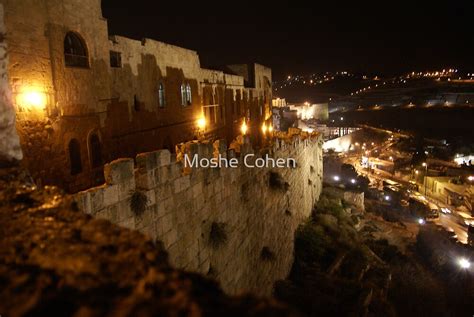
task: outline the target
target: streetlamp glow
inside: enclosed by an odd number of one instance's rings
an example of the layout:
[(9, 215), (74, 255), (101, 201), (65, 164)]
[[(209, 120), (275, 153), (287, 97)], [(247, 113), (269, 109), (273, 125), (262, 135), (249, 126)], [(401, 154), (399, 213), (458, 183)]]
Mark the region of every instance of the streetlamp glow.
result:
[(340, 177), (336, 175), (337, 176), (335, 176), (332, 178), (336, 181), (339, 181), (340, 179)]
[(422, 225), (425, 223), (425, 220), (421, 218), (419, 218), (418, 221), (419, 224)]
[(196, 123), (197, 123), (197, 126), (199, 130), (204, 130), (206, 126), (206, 120), (203, 116), (199, 118)]
[(458, 266), (459, 264), (460, 268), (464, 269), (468, 269), (472, 266), (471, 265), (470, 261), (465, 258), (459, 258), (458, 261)]
[(470, 181), (474, 181), (474, 176), (470, 175), (472, 176), (468, 176), (468, 180)]
[(241, 126), (241, 133), (244, 135), (246, 135), (248, 131), (248, 127), (245, 120), (244, 120)]
[(352, 179), (350, 180), (352, 184), (355, 184), (356, 182), (356, 180), (354, 179)]
[(422, 165), (423, 167), (427, 167), (427, 163), (425, 162), (423, 162)]

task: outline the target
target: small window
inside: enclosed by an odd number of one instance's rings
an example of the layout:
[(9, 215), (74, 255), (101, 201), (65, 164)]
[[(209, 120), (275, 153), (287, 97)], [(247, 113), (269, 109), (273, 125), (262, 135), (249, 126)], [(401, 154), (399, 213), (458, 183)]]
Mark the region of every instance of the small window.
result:
[(113, 68), (121, 68), (122, 66), (121, 53), (119, 52), (114, 51), (110, 51), (110, 66)]
[(190, 84), (188, 83), (186, 86), (186, 101), (187, 105), (191, 105), (192, 103), (192, 93)]
[(215, 107), (213, 106), (212, 106), (208, 109), (210, 109), (210, 121), (211, 123), (215, 123), (216, 121)]
[(159, 85), (158, 93), (159, 101), (159, 106), (160, 108), (164, 108), (165, 106), (165, 93), (164, 86), (161, 82)]
[(181, 86), (181, 102), (182, 106), (186, 106), (187, 102), (187, 98), (186, 87), (183, 83)]
[(85, 43), (81, 37), (75, 33), (71, 32), (68, 32), (64, 40), (64, 49), (65, 65), (69, 67), (73, 67), (88, 68), (89, 66), (88, 56), (87, 49)]
[(68, 149), (69, 151), (70, 165), (70, 169), (71, 175), (76, 175), (82, 172), (82, 167), (81, 154), (79, 141), (76, 139), (72, 139), (69, 143)]
[(90, 159), (92, 168), (100, 167), (102, 164), (102, 158), (101, 143), (99, 138), (97, 134), (90, 134), (89, 141)]
[(134, 95), (134, 98), (133, 103), (134, 109), (136, 112), (140, 111), (140, 101), (137, 96), (138, 95)]

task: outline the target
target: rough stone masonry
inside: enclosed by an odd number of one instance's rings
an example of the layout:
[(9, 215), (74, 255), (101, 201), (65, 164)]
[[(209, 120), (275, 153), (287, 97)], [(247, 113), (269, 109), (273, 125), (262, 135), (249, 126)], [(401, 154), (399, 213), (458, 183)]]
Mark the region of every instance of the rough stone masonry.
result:
[[(153, 239), (162, 241), (170, 256), (170, 261), (177, 267), (215, 277), (227, 292), (251, 291), (263, 295), (269, 295), (276, 280), (284, 278), (288, 275), (293, 261), (294, 233), (298, 225), (309, 217), (313, 206), (319, 197), (322, 185), (322, 140), (318, 134), (309, 134), (294, 130), (276, 139), (272, 145), (256, 153), (255, 158), (267, 155), (276, 158), (295, 158), (297, 165), (293, 168), (248, 168), (241, 164), (236, 168), (183, 168), (183, 153), (209, 158), (218, 156), (235, 157), (239, 159), (254, 151), (248, 141), (238, 145), (239, 156), (221, 140), (211, 143), (190, 142), (180, 145), (177, 157), (164, 150), (139, 154), (136, 159), (126, 158), (114, 161), (106, 165), (104, 171), (106, 184), (78, 193), (75, 197), (81, 210), (96, 217), (107, 219), (122, 226), (139, 230)], [(131, 202), (140, 197), (146, 202), (146, 208), (139, 212), (135, 211)]]
[(18, 136), (15, 127), (15, 112), (12, 105), (11, 98), (11, 93), (9, 88), (7, 67), (8, 61), (7, 46), (5, 40), (5, 29), (3, 16), (3, 6), (0, 4), (0, 166), (22, 159), (22, 153)]

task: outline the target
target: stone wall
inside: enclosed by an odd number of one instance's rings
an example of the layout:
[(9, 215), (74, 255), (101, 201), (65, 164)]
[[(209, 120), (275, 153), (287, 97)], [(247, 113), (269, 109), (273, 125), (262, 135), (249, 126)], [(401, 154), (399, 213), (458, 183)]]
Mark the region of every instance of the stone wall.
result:
[(5, 37), (4, 14), (3, 7), (0, 3), (0, 165), (9, 164), (13, 161), (17, 161), (22, 159), (22, 153), (18, 136), (15, 127), (15, 114), (13, 106), (12, 106), (10, 89), (8, 81), (8, 75), (7, 71), (8, 61), (7, 47), (5, 41)]
[[(213, 276), (222, 283), (224, 289), (231, 293), (247, 290), (263, 294), (270, 294), (274, 281), (286, 277), (292, 265), (294, 233), (298, 225), (309, 217), (313, 206), (319, 197), (322, 185), (322, 140), (320, 135), (301, 134), (275, 140), (273, 144), (255, 154), (257, 158), (265, 153), (274, 158), (296, 158), (296, 168), (249, 168), (242, 165), (242, 158), (253, 151), (247, 139), (228, 148), (222, 140), (211, 143), (183, 143), (177, 157), (166, 150), (138, 154), (135, 161), (131, 158), (120, 159), (107, 164), (104, 169), (106, 184), (75, 194), (76, 199), (81, 210), (96, 217), (107, 219), (122, 226), (138, 230), (157, 240), (161, 240), (169, 253), (171, 262), (177, 267)], [(238, 158), (239, 168), (183, 168), (182, 153), (210, 158), (219, 155)], [(138, 200), (146, 196), (148, 202), (145, 209), (136, 208), (132, 210), (131, 200)]]

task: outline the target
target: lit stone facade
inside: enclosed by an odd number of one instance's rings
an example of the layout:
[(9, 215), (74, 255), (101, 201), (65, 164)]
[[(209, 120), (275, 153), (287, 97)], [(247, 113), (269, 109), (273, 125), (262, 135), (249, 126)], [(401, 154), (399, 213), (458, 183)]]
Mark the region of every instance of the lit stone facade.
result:
[[(120, 157), (133, 157), (138, 153), (163, 148), (173, 151), (177, 143), (204, 136), (223, 138), (230, 142), (236, 135), (238, 127), (245, 117), (253, 131), (260, 131), (260, 127), (270, 116), (271, 86), (271, 69), (257, 64), (231, 65), (220, 71), (201, 68), (198, 53), (190, 50), (149, 39), (138, 41), (119, 36), (109, 36), (107, 22), (102, 16), (100, 0), (0, 0), (4, 7), (10, 62), (8, 74), (17, 116), (17, 127), (25, 157), (24, 162), (39, 183), (60, 185), (72, 193), (103, 182), (102, 164)], [(203, 116), (207, 119), (204, 131), (197, 128), (196, 121)]]

